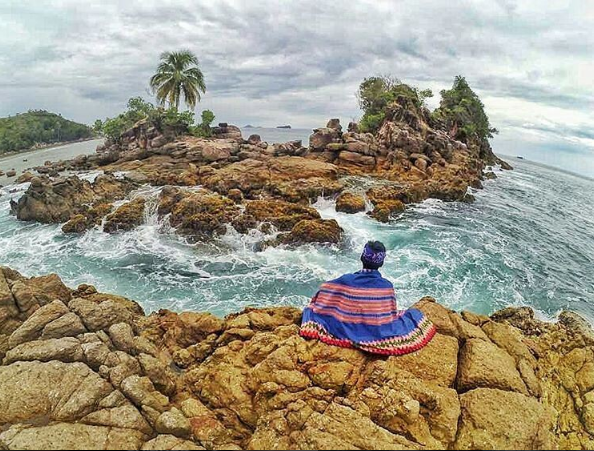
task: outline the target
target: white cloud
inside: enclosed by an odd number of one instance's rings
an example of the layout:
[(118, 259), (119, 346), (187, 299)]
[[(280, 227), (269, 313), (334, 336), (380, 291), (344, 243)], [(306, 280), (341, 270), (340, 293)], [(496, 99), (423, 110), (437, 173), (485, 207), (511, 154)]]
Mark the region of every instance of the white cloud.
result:
[(592, 60), (594, 9), (591, 2), (492, 1), (368, 0), (334, 3), (305, 0), (300, 2), (256, 1), (220, 1), (147, 0), (122, 2), (117, 0), (62, 0), (30, 1), (4, 0), (0, 6), (0, 99), (0, 116), (32, 108), (45, 108), (86, 123), (119, 112), (129, 97), (145, 94), (148, 80), (162, 51), (188, 47), (199, 56), (209, 90), (198, 108), (212, 108), (220, 120), (244, 124), (318, 126), (334, 115), (347, 120), (360, 115), (354, 93), (362, 77), (389, 72), (403, 80), (438, 91), (449, 86), (454, 76), (462, 73), (482, 97), (493, 122), (501, 131), (499, 143), (553, 139), (567, 144), (594, 147), (590, 131), (594, 126), (594, 64)]

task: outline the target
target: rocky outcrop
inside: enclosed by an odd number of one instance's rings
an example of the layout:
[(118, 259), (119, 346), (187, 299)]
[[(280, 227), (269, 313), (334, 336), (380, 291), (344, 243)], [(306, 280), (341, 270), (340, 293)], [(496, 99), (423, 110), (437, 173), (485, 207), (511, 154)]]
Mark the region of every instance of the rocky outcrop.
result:
[[(46, 177), (36, 177), (32, 179), (29, 187), (23, 196), (16, 202), (11, 203), (12, 210), (19, 220), (28, 221), (35, 221), (45, 223), (59, 223), (68, 221), (74, 216), (80, 214), (86, 216), (92, 205), (98, 205), (123, 198), (136, 186), (127, 180), (120, 180), (112, 175), (99, 175), (92, 184), (75, 176), (52, 180)], [(93, 216), (92, 211), (88, 216)]]
[(336, 211), (353, 214), (354, 213), (365, 211), (366, 207), (365, 199), (363, 196), (348, 192), (343, 192), (337, 197), (336, 202)]
[(114, 233), (122, 231), (129, 231), (142, 224), (144, 220), (144, 215), (146, 199), (142, 197), (137, 198), (124, 204), (118, 208), (112, 213), (106, 216), (103, 228), (106, 233)]
[(0, 445), (4, 449), (526, 449), (591, 449), (594, 441), (592, 428), (594, 333), (579, 316), (564, 311), (558, 323), (540, 323), (529, 309), (507, 309), (490, 317), (464, 312), (454, 313), (427, 297), (416, 303), (438, 327), (438, 334), (428, 346), (408, 356), (383, 358), (303, 339), (297, 334), (301, 311), (291, 308), (249, 309), (222, 319), (207, 313), (175, 313), (165, 310), (146, 316), (135, 302), (117, 296), (102, 294), (87, 284), (70, 291), (55, 275), (28, 279), (7, 268), (0, 268)]

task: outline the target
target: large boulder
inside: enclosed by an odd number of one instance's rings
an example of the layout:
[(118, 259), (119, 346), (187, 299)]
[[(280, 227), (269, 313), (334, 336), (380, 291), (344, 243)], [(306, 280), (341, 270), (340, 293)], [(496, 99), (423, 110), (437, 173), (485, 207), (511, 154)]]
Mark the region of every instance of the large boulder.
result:
[(309, 145), (312, 150), (320, 152), (324, 150), (329, 144), (334, 143), (341, 143), (341, 134), (339, 130), (334, 128), (319, 128), (314, 130), (309, 139)]
[(306, 219), (319, 219), (320, 215), (314, 208), (279, 200), (255, 200), (253, 201), (247, 201), (243, 212), (233, 223), (234, 228), (242, 233), (246, 233), (251, 229), (256, 228), (259, 224), (264, 223), (272, 225), (280, 231), (286, 231), (290, 230), (300, 221)]
[(146, 201), (144, 197), (139, 197), (122, 205), (109, 215), (106, 218), (103, 228), (104, 232), (111, 233), (129, 231), (144, 223), (144, 214)]
[(219, 123), (218, 126), (212, 128), (212, 137), (219, 139), (231, 139), (241, 141), (242, 139), (242, 134), (240, 129), (236, 126), (225, 123)]
[(363, 196), (348, 192), (342, 192), (338, 197), (336, 201), (336, 211), (347, 213), (356, 213), (360, 212), (365, 211), (366, 207), (365, 200)]
[(226, 233), (226, 225), (231, 223), (240, 213), (239, 207), (230, 199), (206, 190), (194, 191), (184, 191), (177, 188), (163, 189), (160, 197), (158, 211), (160, 215), (169, 214), (169, 220), (172, 226), (177, 229), (178, 233), (189, 236), (199, 240), (211, 239), (214, 235), (222, 235)]
[(314, 220), (301, 220), (294, 226), (289, 234), (281, 238), (282, 242), (288, 244), (320, 243), (323, 244), (336, 244), (340, 243), (343, 237), (343, 230), (339, 225), (336, 220), (312, 219)]
[(111, 175), (101, 175), (92, 183), (74, 176), (66, 178), (60, 178), (53, 181), (46, 178), (32, 178), (30, 186), (22, 197), (17, 202), (12, 204), (12, 209), (19, 220), (28, 221), (36, 221), (44, 223), (56, 223), (68, 221), (72, 217), (78, 214), (84, 214), (88, 209), (90, 204), (110, 202), (124, 198), (136, 185), (126, 180), (120, 180)]
[(460, 362), (457, 385), (459, 390), (464, 391), (483, 387), (514, 391), (524, 394), (528, 394), (526, 386), (517, 370), (515, 361), (507, 352), (495, 345), (482, 339), (469, 339), (464, 345), (461, 351)]
[(460, 396), (462, 412), (460, 428), (455, 445), (457, 449), (490, 449), (507, 450), (530, 449), (556, 449), (556, 444), (552, 433), (553, 419), (553, 412), (541, 404), (535, 399), (516, 393), (494, 389), (483, 388), (470, 391)]

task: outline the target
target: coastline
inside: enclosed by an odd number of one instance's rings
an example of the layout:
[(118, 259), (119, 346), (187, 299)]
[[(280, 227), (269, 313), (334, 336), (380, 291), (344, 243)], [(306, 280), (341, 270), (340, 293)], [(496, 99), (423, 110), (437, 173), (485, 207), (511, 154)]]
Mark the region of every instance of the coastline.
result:
[(147, 317), (137, 303), (119, 296), (100, 293), (88, 284), (69, 290), (55, 274), (27, 279), (11, 269), (0, 266), (0, 445), (8, 450), (52, 447), (114, 449), (415, 449), (590, 449), (594, 445), (592, 407), (589, 393), (594, 362), (592, 329), (577, 315), (563, 311), (556, 324), (540, 323), (529, 308), (510, 308), (487, 316), (449, 311), (431, 298), (422, 298), (414, 307), (423, 311), (437, 327), (438, 333), (424, 349), (402, 357), (372, 357), (357, 350), (334, 347), (298, 336), (301, 310), (285, 307), (246, 310), (220, 319), (208, 313), (189, 312), (175, 313), (163, 309)]
[(70, 141), (61, 142), (49, 144), (34, 148), (26, 149), (18, 151), (14, 151), (0, 154), (0, 161), (4, 160), (2, 159), (13, 157), (19, 155), (26, 155), (37, 151), (50, 149), (62, 147), (67, 145), (85, 142), (96, 140), (103, 139), (102, 137), (91, 137), (88, 138)]

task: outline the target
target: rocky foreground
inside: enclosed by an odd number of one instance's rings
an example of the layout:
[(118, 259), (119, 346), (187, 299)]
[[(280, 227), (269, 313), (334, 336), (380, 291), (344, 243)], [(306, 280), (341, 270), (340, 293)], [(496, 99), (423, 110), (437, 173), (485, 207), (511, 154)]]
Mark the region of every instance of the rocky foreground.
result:
[(592, 449), (594, 445), (594, 334), (579, 316), (564, 311), (556, 324), (538, 322), (529, 308), (501, 310), (490, 318), (468, 312), (454, 313), (427, 297), (416, 303), (437, 325), (439, 333), (426, 348), (409, 356), (384, 358), (304, 340), (298, 334), (300, 311), (292, 308), (252, 309), (221, 319), (207, 313), (159, 311), (146, 317), (139, 305), (122, 297), (98, 293), (94, 287), (85, 284), (72, 291), (55, 275), (27, 279), (5, 266), (0, 274), (0, 449), (518, 449)]

